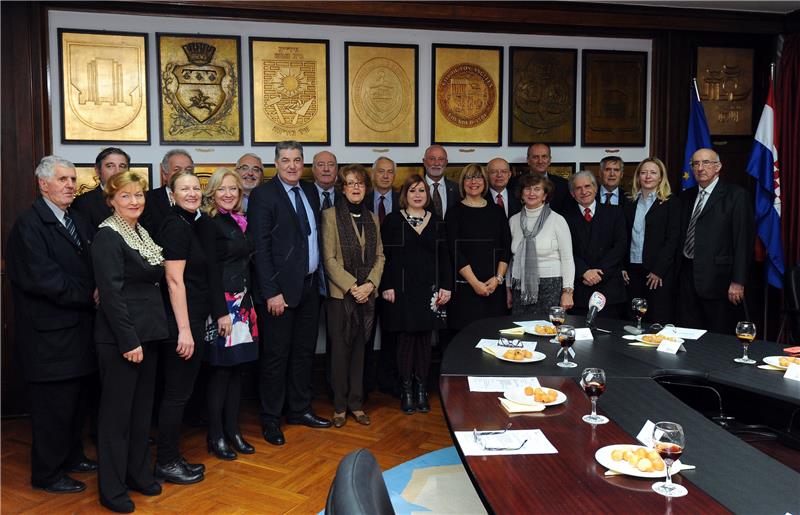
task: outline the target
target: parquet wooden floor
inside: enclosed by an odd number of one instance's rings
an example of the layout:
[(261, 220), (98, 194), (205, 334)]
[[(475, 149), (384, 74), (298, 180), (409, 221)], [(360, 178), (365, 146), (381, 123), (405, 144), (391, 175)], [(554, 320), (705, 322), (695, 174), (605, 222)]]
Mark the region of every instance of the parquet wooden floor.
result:
[[(364, 447), (374, 453), (382, 470), (386, 470), (423, 454), (452, 445), (438, 397), (431, 394), (432, 413), (406, 416), (399, 409), (399, 401), (383, 393), (372, 393), (365, 407), (372, 419), (372, 426), (359, 426), (351, 417), (342, 429), (311, 429), (300, 426), (283, 426), (287, 443), (280, 447), (268, 445), (261, 435), (255, 402), (244, 402), (240, 418), (244, 437), (256, 447), (256, 455), (241, 455), (233, 462), (220, 461), (207, 453), (205, 428), (186, 428), (183, 434), (182, 451), (189, 461), (205, 463), (207, 470), (204, 482), (186, 486), (167, 484), (159, 497), (146, 497), (133, 491), (130, 496), (136, 504), (136, 513), (181, 514), (223, 513), (228, 514), (312, 514), (324, 509), (327, 493), (340, 459), (354, 449)], [(0, 457), (2, 465), (0, 508), (3, 514), (25, 514), (109, 513), (99, 505), (96, 474), (73, 474), (88, 484), (87, 490), (81, 494), (55, 495), (32, 489), (30, 485), (30, 431), (28, 418), (2, 421), (2, 445)], [(314, 401), (314, 412), (326, 417), (332, 416), (332, 405), (326, 398)], [(87, 455), (94, 457), (94, 446), (87, 442)]]

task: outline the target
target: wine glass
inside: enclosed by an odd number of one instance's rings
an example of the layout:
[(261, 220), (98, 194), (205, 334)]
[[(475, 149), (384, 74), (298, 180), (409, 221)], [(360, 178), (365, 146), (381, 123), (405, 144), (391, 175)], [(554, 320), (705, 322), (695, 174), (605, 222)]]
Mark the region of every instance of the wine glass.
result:
[[(566, 320), (566, 311), (563, 307), (559, 306), (551, 306), (549, 309), (549, 319), (552, 324), (557, 328), (563, 324)], [(551, 343), (559, 343), (557, 337), (555, 337), (548, 341)]]
[(754, 339), (756, 335), (756, 326), (754, 323), (747, 321), (741, 321), (737, 323), (735, 332), (737, 337), (743, 346), (743, 357), (734, 359), (735, 362), (746, 364), (755, 364), (756, 361), (748, 357), (748, 349), (750, 344)]
[(659, 494), (669, 497), (680, 497), (688, 494), (687, 489), (681, 485), (672, 483), (670, 470), (674, 461), (679, 459), (685, 446), (685, 437), (683, 429), (679, 424), (671, 422), (662, 421), (655, 424), (652, 439), (654, 447), (664, 461), (666, 466), (666, 480), (662, 482), (657, 482), (652, 485), (652, 489)]
[(569, 350), (575, 342), (575, 327), (568, 325), (560, 325), (557, 330), (557, 339), (561, 347), (560, 352), (564, 353), (563, 361), (557, 363), (557, 366), (564, 368), (572, 368), (577, 367), (577, 364), (569, 361)]
[(582, 373), (581, 378), (581, 385), (586, 394), (590, 397), (592, 410), (591, 414), (582, 417), (583, 421), (593, 425), (607, 424), (609, 420), (607, 417), (597, 414), (596, 409), (597, 398), (605, 391), (606, 385), (605, 373), (603, 369), (595, 368), (585, 368)]
[(631, 308), (635, 317), (637, 321), (636, 329), (641, 333), (642, 332), (641, 321), (646, 312), (648, 307), (646, 299), (642, 298), (633, 298), (631, 302)]

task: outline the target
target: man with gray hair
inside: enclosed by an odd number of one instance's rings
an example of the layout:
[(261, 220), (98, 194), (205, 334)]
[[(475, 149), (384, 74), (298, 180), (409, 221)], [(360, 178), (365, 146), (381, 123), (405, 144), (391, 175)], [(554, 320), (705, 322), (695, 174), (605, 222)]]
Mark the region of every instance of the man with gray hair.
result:
[(622, 273), (625, 256), (628, 249), (625, 220), (622, 210), (616, 207), (599, 204), (596, 200), (598, 185), (594, 174), (588, 171), (581, 171), (571, 177), (568, 184), (570, 193), (577, 203), (565, 211), (564, 216), (569, 226), (573, 244), (573, 257), (575, 265), (575, 288), (574, 297), (575, 307), (570, 311), (579, 315), (587, 313), (589, 299), (592, 293), (596, 291), (606, 296), (606, 305), (601, 315), (608, 317), (617, 318), (625, 314), (626, 293)]
[(242, 208), (245, 214), (247, 211), (250, 193), (262, 183), (264, 174), (263, 163), (260, 157), (253, 153), (246, 153), (239, 158), (236, 164), (236, 170), (239, 174), (242, 182), (243, 191), (242, 192)]
[(385, 156), (380, 156), (374, 163), (371, 169), (371, 178), (373, 186), (372, 194), (366, 200), (366, 208), (377, 214), (380, 222), (382, 224), (386, 216), (390, 213), (400, 208), (399, 203), (398, 193), (394, 191), (392, 187), (396, 174), (396, 165), (393, 160)]
[(160, 166), (160, 173), (161, 187), (149, 190), (146, 194), (145, 208), (139, 223), (155, 238), (161, 223), (175, 203), (172, 192), (168, 185), (171, 177), (180, 171), (194, 171), (194, 164), (191, 155), (183, 149), (173, 149), (164, 154)]
[(621, 188), (621, 181), (624, 174), (624, 162), (619, 156), (606, 156), (601, 160), (599, 165), (600, 175), (600, 189), (598, 198), (602, 204), (623, 206), (630, 201), (627, 196), (627, 192)]
[(92, 336), (94, 315), (97, 299), (89, 250), (94, 229), (83, 217), (68, 210), (74, 199), (77, 177), (73, 163), (57, 156), (48, 156), (42, 159), (35, 172), (40, 194), (31, 207), (18, 217), (9, 235), (6, 264), (13, 295), (15, 342), (24, 375), (29, 384), (32, 439), (31, 466), (31, 485), (51, 493), (75, 493), (85, 490), (85, 484), (68, 476), (66, 472), (89, 472), (97, 469), (97, 464), (85, 457), (81, 435), (85, 412), (83, 399), (87, 391), (87, 378), (97, 370)]

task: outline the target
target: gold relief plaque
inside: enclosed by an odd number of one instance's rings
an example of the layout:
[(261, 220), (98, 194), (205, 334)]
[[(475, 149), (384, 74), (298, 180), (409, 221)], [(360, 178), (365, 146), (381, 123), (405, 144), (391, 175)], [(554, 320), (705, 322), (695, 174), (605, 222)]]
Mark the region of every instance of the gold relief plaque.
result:
[(306, 143), (329, 144), (328, 66), (328, 40), (276, 40), (261, 38), (250, 38), (252, 90), (252, 144), (269, 144), (290, 139)]
[[(89, 163), (83, 164), (74, 163), (77, 177), (76, 193), (75, 194), (76, 197), (94, 189), (101, 184), (97, 175), (94, 165)], [(148, 180), (148, 187), (152, 187), (151, 165), (147, 164), (131, 164), (129, 170)]]
[(159, 53), (159, 69), (161, 136), (161, 143), (183, 142), (224, 144), (241, 143), (240, 75), (239, 37), (166, 34), (157, 34)]
[(509, 128), (509, 145), (528, 145), (533, 141), (559, 145), (573, 145), (575, 141), (575, 129), (576, 73), (577, 51), (568, 49), (555, 49), (510, 47), (510, 76), (509, 93), (510, 105)]
[(78, 32), (59, 28), (59, 33), (62, 139), (62, 143), (81, 142), (112, 142), (149, 143), (149, 129), (147, 79), (147, 34)]
[(697, 57), (697, 81), (700, 97), (703, 104), (710, 132), (714, 135), (752, 135), (753, 71), (753, 63), (754, 53), (752, 49), (699, 47)]
[(502, 57), (503, 49), (499, 47), (454, 47), (446, 45), (433, 45), (433, 70), (434, 82), (432, 102), (434, 106), (433, 121), (433, 143), (444, 144), (465, 144), (495, 146), (500, 145), (500, 134), (502, 95)]
[(417, 145), (417, 60), (418, 46), (388, 45), (345, 42), (345, 48), (347, 73), (346, 96), (348, 103), (346, 130), (346, 145), (358, 145), (390, 144), (395, 145)]

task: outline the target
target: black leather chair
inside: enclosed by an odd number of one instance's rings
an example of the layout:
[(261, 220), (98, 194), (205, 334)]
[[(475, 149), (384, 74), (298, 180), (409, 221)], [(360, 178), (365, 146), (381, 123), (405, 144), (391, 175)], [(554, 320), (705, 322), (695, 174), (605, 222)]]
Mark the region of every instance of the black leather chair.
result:
[(345, 456), (340, 463), (328, 494), (325, 511), (326, 515), (394, 515), (395, 511), (392, 506), (387, 488), (383, 480), (382, 474), (377, 462), (372, 454), (367, 449), (358, 449)]
[[(800, 340), (800, 265), (795, 265), (788, 270), (784, 278), (784, 295), (785, 305), (782, 316), (777, 341), (787, 343), (794, 341)], [(788, 324), (788, 332), (784, 333)], [(782, 336), (787, 336), (783, 340)]]

